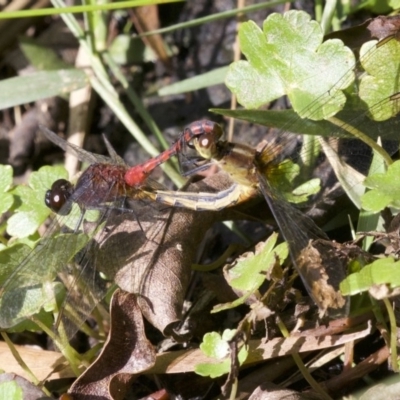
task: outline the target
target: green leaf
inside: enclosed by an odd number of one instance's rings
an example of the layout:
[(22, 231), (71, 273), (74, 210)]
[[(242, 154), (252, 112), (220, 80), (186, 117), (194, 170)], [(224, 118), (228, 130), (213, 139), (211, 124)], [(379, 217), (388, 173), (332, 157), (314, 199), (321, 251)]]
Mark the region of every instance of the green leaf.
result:
[(21, 37), (19, 40), (21, 49), (25, 56), (34, 67), (39, 70), (56, 70), (67, 69), (72, 68), (71, 65), (65, 62), (61, 59), (58, 56), (53, 50), (46, 46), (41, 45), (37, 41), (27, 37)]
[[(288, 130), (293, 133), (326, 137), (336, 136), (340, 138), (351, 138), (352, 136), (347, 132), (328, 121), (315, 121), (299, 118), (295, 111), (291, 110), (282, 110), (278, 111), (270, 110), (243, 110), (211, 109), (212, 112), (228, 117), (235, 118), (270, 127), (274, 127), (284, 131)], [(344, 122), (354, 123), (355, 114), (359, 119), (357, 126), (361, 125), (368, 128), (368, 136), (376, 140), (378, 137), (382, 137), (382, 132), (385, 132), (384, 139), (398, 140), (398, 133), (393, 127), (392, 120), (377, 122), (363, 115), (364, 110), (347, 107), (336, 116)]]
[[(367, 42), (361, 47), (360, 54), (362, 66), (369, 75), (364, 75), (360, 81), (359, 95), (366, 103), (370, 109), (375, 105), (381, 102), (393, 94), (398, 92), (400, 84), (399, 68), (400, 50), (400, 46), (397, 40), (391, 40), (378, 47), (375, 51), (371, 51), (376, 45), (376, 41)], [(372, 110), (372, 118), (377, 121), (381, 121), (386, 120), (398, 114), (400, 110), (400, 106), (399, 102), (387, 102), (381, 107), (374, 107)], [(373, 56), (368, 56), (368, 54), (373, 54)]]
[(203, 338), (203, 342), (201, 343), (200, 348), (205, 355), (213, 358), (222, 359), (228, 356), (229, 352), (229, 346), (228, 341), (233, 337), (237, 330), (224, 330), (222, 338), (219, 333), (215, 332), (206, 333)]
[[(218, 363), (203, 363), (196, 365), (195, 370), (196, 373), (202, 376), (210, 376), (212, 379), (223, 375), (229, 372), (231, 367), (230, 350), (229, 341), (233, 338), (237, 331), (228, 329), (223, 332), (222, 336), (216, 332), (211, 332), (204, 335), (203, 341), (200, 345), (200, 348), (205, 355), (211, 358), (215, 358), (222, 361)], [(243, 346), (239, 351), (238, 357), (240, 366), (242, 365), (248, 356), (248, 351), (247, 346)]]
[(359, 272), (354, 273), (348, 276), (340, 285), (340, 289), (343, 295), (354, 295), (368, 290), (375, 285), (389, 285), (392, 290), (400, 286), (400, 261), (396, 261), (391, 257), (387, 258), (379, 259), (368, 265), (367, 265)]
[[(109, 49), (110, 54), (117, 64), (121, 64), (142, 63), (145, 61), (154, 61), (148, 59), (144, 60), (145, 46), (143, 42), (144, 41), (133, 38), (132, 39), (132, 35), (122, 34), (115, 37)], [(154, 60), (154, 53), (153, 58)]]
[(0, 215), (9, 210), (12, 205), (14, 200), (12, 194), (8, 192), (12, 184), (12, 167), (8, 165), (0, 165)]
[[(36, 324), (33, 320), (42, 322), (41, 323), (50, 329), (52, 329), (54, 322), (54, 310), (57, 311), (59, 310), (58, 306), (57, 308), (51, 307), (54, 309), (47, 311), (41, 309), (38, 313), (34, 314), (30, 314), (29, 311), (27, 318), (22, 320), (21, 322), (10, 328), (6, 328), (8, 333), (14, 333), (27, 331), (34, 332), (43, 332), (43, 328)], [(54, 283), (54, 288), (53, 290), (56, 296), (64, 300), (66, 292), (64, 287), (59, 283)], [(57, 299), (57, 304), (61, 304), (62, 300), (58, 301)], [(53, 305), (56, 303), (52, 303)]]
[(6, 382), (0, 383), (0, 399), (15, 400), (23, 400), (23, 392), (21, 388), (22, 387), (19, 387), (15, 381), (10, 381)]
[(307, 202), (310, 196), (319, 192), (320, 190), (320, 179), (316, 178), (308, 181), (293, 189), (293, 183), (300, 173), (300, 169), (299, 165), (290, 160), (284, 160), (284, 161), (270, 169), (269, 180), (271, 184), (281, 193), (282, 193), (288, 202), (296, 204)]
[(218, 363), (213, 364), (211, 363), (201, 363), (196, 365), (195, 369), (195, 373), (202, 376), (208, 376), (213, 379), (221, 376), (225, 374), (229, 373), (231, 363), (232, 362), (228, 359)]
[(388, 0), (388, 2), (389, 6), (393, 9), (396, 9), (400, 8), (400, 0)]
[(265, 273), (271, 269), (277, 261), (277, 257), (281, 265), (288, 256), (288, 248), (285, 242), (275, 247), (278, 236), (278, 233), (273, 233), (263, 245), (262, 249), (257, 249), (257, 254), (251, 257), (247, 257), (241, 261), (237, 262), (235, 266), (228, 271), (229, 277), (229, 285), (238, 290), (253, 292), (259, 288), (265, 280)]
[(294, 203), (298, 203), (307, 201), (309, 197), (310, 196), (319, 192), (321, 188), (321, 182), (319, 178), (314, 178), (298, 186), (291, 192), (293, 196), (291, 198), (287, 198), (290, 202)]
[(66, 69), (54, 71), (40, 71), (29, 75), (6, 79), (0, 82), (0, 93), (2, 93), (0, 100), (0, 109), (4, 109), (27, 103), (46, 98), (65, 94), (83, 87), (87, 84), (88, 80), (84, 71), (76, 69)]
[(364, 185), (372, 190), (370, 190), (362, 196), (362, 206), (365, 210), (373, 212), (378, 212), (387, 207), (392, 207), (400, 209), (400, 182), (398, 178), (400, 173), (400, 161), (397, 161), (389, 166), (387, 172), (371, 175), (364, 180)]
[(67, 179), (67, 171), (62, 167), (52, 167), (46, 166), (39, 169), (39, 171), (32, 173), (29, 179), (29, 186), (18, 186), (12, 192), (16, 199), (16, 213), (9, 218), (7, 222), (7, 232), (14, 237), (23, 238), (32, 235), (46, 219), (50, 215), (51, 211), (44, 203), (45, 195), (46, 191), (51, 188), (54, 181), (62, 178)]
[[(12, 291), (7, 293), (7, 296), (0, 300), (0, 307), (1, 313), (0, 324), (2, 328), (7, 328), (15, 326), (17, 322), (21, 322), (33, 316), (38, 314), (43, 310), (47, 312), (55, 311), (58, 309), (56, 299), (59, 293), (63, 291), (63, 287), (61, 283), (57, 282), (48, 282), (43, 285), (39, 285)], [(10, 303), (8, 295), (13, 297), (13, 307), (7, 307)], [(3, 301), (7, 301), (7, 306), (3, 306)], [(21, 326), (17, 330), (27, 327), (25, 326)], [(46, 319), (51, 322), (48, 317)]]
[[(354, 74), (351, 70), (355, 63), (354, 56), (350, 49), (346, 48), (341, 41), (334, 39), (322, 43), (323, 37), (322, 29), (316, 21), (311, 21), (309, 15), (301, 11), (291, 11), (284, 14), (271, 14), (264, 23), (262, 32), (254, 22), (250, 21), (242, 24), (239, 33), (239, 37), (241, 49), (247, 60), (233, 63), (228, 72), (226, 83), (233, 93), (237, 95), (239, 101), (245, 108), (258, 108), (286, 94), (289, 98), (295, 111), (302, 116), (316, 120), (327, 118), (337, 113), (345, 103), (345, 97), (342, 90), (348, 87), (354, 80)], [(315, 71), (319, 71), (325, 79), (315, 79)]]
[(33, 251), (25, 245), (19, 244), (6, 249), (0, 253), (0, 260), (7, 262), (7, 267), (2, 271), (1, 280), (4, 291), (0, 299), (0, 327), (5, 328), (12, 327), (29, 317), (38, 314), (43, 310), (49, 312), (57, 310), (57, 300), (64, 291), (62, 283), (54, 281), (61, 268), (73, 260), (74, 256), (89, 242), (89, 237), (84, 234), (69, 234), (60, 234), (55, 237), (44, 237)]
[(210, 86), (219, 84), (224, 83), (225, 78), (227, 74), (228, 67), (222, 67), (211, 71), (177, 82), (162, 88), (158, 91), (158, 95), (162, 96), (169, 95), (178, 94), (210, 87)]
[[(0, 287), (3, 286), (5, 281), (20, 264), (23, 260), (27, 259), (28, 255), (31, 254), (32, 248), (24, 244), (16, 244), (0, 250), (0, 265), (3, 265), (0, 269)], [(36, 306), (31, 304), (30, 301), (32, 298), (32, 293), (27, 293), (28, 297), (23, 300), (31, 306), (35, 315), (35, 319), (37, 319), (47, 326), (50, 327), (54, 321), (53, 315), (40, 309), (42, 305)], [(41, 329), (34, 322), (29, 319), (23, 319), (20, 323), (7, 330), (10, 332), (35, 331), (40, 331)], [(33, 314), (26, 306), (22, 306), (20, 312), (21, 317), (27, 312), (30, 318)], [(58, 283), (54, 290), (59, 294), (63, 293), (59, 283)], [(15, 299), (16, 303), (19, 295), (18, 294)], [(36, 271), (32, 271), (33, 274)]]
[(0, 250), (0, 265), (2, 265), (2, 268), (0, 268), (0, 286), (4, 286), (3, 285), (5, 281), (12, 272), (19, 264), (22, 260), (26, 258), (32, 249), (28, 246), (24, 244), (17, 244), (12, 246), (6, 247)]

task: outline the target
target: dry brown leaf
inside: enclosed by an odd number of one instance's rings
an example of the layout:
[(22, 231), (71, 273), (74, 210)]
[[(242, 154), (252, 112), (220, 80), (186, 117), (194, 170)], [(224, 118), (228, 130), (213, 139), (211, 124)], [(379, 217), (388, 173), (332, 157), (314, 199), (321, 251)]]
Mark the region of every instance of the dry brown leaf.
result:
[(396, 15), (388, 17), (384, 16), (379, 16), (375, 18), (367, 20), (361, 24), (349, 28), (336, 31), (329, 34), (324, 37), (324, 40), (336, 38), (342, 40), (345, 44), (347, 46), (353, 49), (358, 49), (366, 42), (373, 39), (382, 39), (394, 37), (399, 38), (400, 17)]
[[(249, 346), (249, 355), (244, 364), (250, 364), (277, 357), (298, 353), (313, 351), (342, 345), (349, 342), (363, 338), (371, 333), (371, 327), (369, 326), (363, 330), (356, 332), (347, 334), (337, 335), (313, 336), (309, 335), (299, 337), (279, 338), (275, 338), (266, 342), (261, 340), (250, 340), (248, 344)], [(202, 353), (200, 349), (187, 350), (160, 354), (157, 358), (156, 365), (145, 373), (175, 373), (192, 372), (197, 364), (202, 363), (212, 363), (216, 361), (207, 357)]]
[(341, 268), (344, 272), (346, 265), (338, 255), (338, 251), (331, 242), (324, 240), (315, 240), (309, 242), (308, 246), (301, 251), (297, 260), (298, 265), (303, 274), (302, 278), (310, 283), (311, 291), (314, 299), (316, 299), (321, 311), (325, 311), (329, 309), (333, 312), (340, 311), (346, 306), (346, 300), (341, 294), (335, 283), (331, 282), (328, 272), (333, 270)]
[(393, 37), (398, 38), (400, 29), (400, 16), (398, 15), (388, 17), (384, 16), (379, 16), (371, 20), (366, 28), (371, 32), (371, 36), (375, 38), (382, 39), (389, 37)]
[(356, 383), (365, 376), (373, 371), (378, 368), (378, 366), (386, 362), (390, 356), (390, 349), (385, 345), (375, 352), (352, 368), (339, 375), (332, 378), (327, 381), (321, 383), (321, 387), (328, 390), (330, 392), (334, 393), (347, 387), (348, 388), (350, 384)]
[[(39, 381), (47, 379), (67, 378), (75, 376), (71, 369), (66, 364), (64, 357), (58, 352), (16, 345), (14, 346), (23, 360), (28, 366)], [(6, 343), (0, 341), (0, 369), (20, 376), (30, 380), (30, 376), (21, 367), (13, 356), (9, 348)]]
[(145, 335), (143, 321), (140, 309), (137, 304), (136, 296), (117, 289), (114, 294), (110, 305), (111, 323), (111, 329), (106, 343), (98, 358), (74, 383), (69, 390), (74, 399), (114, 399), (118, 400), (124, 398), (124, 394), (135, 375), (148, 369), (154, 364), (156, 357), (155, 350)]
[[(224, 213), (208, 212), (196, 212), (165, 207), (165, 212), (156, 218), (151, 214), (155, 212), (154, 206), (150, 206), (139, 216), (140, 222), (140, 227), (134, 215), (128, 216), (124, 214), (114, 220), (114, 227), (108, 226), (113, 232), (105, 242), (101, 244), (97, 257), (99, 270), (107, 271), (108, 277), (114, 280), (125, 291), (140, 294), (138, 301), (144, 316), (148, 321), (167, 336), (173, 335), (173, 327), (180, 321), (183, 303), (191, 274), (191, 266), (195, 259), (200, 244), (206, 232), (214, 222), (224, 217)], [(192, 186), (189, 190), (220, 190), (230, 185), (231, 181), (224, 174), (218, 174)], [(113, 250), (116, 245), (119, 250), (117, 255)], [(103, 234), (109, 235), (109, 230)], [(110, 272), (110, 266), (115, 269)], [(97, 239), (101, 242), (101, 237)]]
[[(150, 6), (137, 7), (133, 9), (132, 15), (132, 20), (135, 26), (139, 33), (145, 33), (154, 30), (159, 29), (160, 26), (158, 13), (158, 9), (157, 5), (148, 5)], [(142, 39), (146, 45), (151, 47), (151, 48), (157, 56), (164, 64), (168, 68), (172, 67), (166, 50), (166, 45), (163, 38), (159, 33), (154, 35), (146, 36), (142, 37)]]

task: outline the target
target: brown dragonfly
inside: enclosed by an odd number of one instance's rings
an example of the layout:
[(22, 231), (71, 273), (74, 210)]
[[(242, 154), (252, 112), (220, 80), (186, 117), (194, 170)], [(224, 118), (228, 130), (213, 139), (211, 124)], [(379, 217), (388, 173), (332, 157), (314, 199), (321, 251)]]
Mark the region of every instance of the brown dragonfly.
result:
[[(338, 257), (333, 256), (329, 263), (322, 263), (318, 250), (314, 247), (318, 240), (328, 240), (327, 236), (312, 220), (291, 203), (297, 203), (305, 207), (310, 206), (310, 198), (317, 197), (321, 192), (320, 181), (317, 174), (307, 181), (295, 181), (299, 178), (303, 155), (297, 151), (288, 156), (285, 149), (295, 149), (299, 146), (297, 138), (287, 132), (277, 134), (273, 143), (263, 144), (256, 149), (248, 145), (221, 140), (221, 128), (216, 124), (215, 129), (194, 136), (187, 145), (195, 148), (200, 156), (216, 164), (229, 175), (235, 184), (228, 189), (218, 194), (176, 193), (172, 196), (165, 191), (157, 191), (157, 200), (174, 206), (197, 210), (221, 209), (228, 208), (260, 193), (264, 196), (289, 247), (293, 264), (296, 268), (308, 292), (323, 313), (327, 311), (332, 315), (346, 314), (349, 302), (340, 294), (339, 285), (346, 275), (345, 269)], [(394, 92), (389, 96), (383, 99), (367, 110), (352, 116), (345, 111), (325, 122), (331, 129), (330, 134), (318, 139), (319, 150), (316, 165), (328, 162), (340, 183), (348, 190), (357, 206), (361, 206), (355, 188), (370, 171), (374, 151), (382, 161), (379, 165), (391, 163), (390, 155), (398, 150), (399, 142), (397, 133), (400, 122), (400, 92)], [(313, 124), (306, 119), (300, 131), (305, 132)], [(371, 115), (385, 115), (385, 121), (373, 121)], [(263, 111), (254, 111), (254, 116), (260, 116)], [(383, 146), (376, 143), (378, 138), (384, 141)], [(367, 57), (372, 57), (373, 51), (379, 51), (379, 46), (371, 52)], [(397, 41), (391, 40), (392, 44), (398, 46)], [(293, 187), (293, 182), (297, 182), (298, 187)], [(372, 132), (371, 137), (366, 133)]]

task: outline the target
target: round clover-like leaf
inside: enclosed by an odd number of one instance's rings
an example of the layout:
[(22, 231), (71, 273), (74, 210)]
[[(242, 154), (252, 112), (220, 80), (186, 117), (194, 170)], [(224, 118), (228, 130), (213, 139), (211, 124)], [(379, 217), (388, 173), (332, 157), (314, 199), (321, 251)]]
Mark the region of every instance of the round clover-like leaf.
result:
[[(253, 21), (243, 23), (238, 34), (242, 51), (248, 61), (239, 61), (232, 64), (226, 78), (226, 84), (237, 97), (239, 102), (246, 108), (258, 108), (286, 94), (289, 98), (295, 111), (303, 117), (318, 120), (330, 117), (342, 109), (345, 103), (345, 97), (342, 91), (350, 85), (354, 79), (352, 68), (355, 63), (354, 54), (339, 40), (328, 40), (322, 44), (323, 37), (322, 30), (316, 21), (312, 21), (309, 15), (300, 11), (291, 11), (283, 15), (275, 14), (270, 15), (264, 23), (262, 31)], [(316, 78), (316, 73), (322, 75), (323, 79)]]
[(366, 211), (378, 212), (388, 206), (400, 209), (400, 185), (398, 177), (400, 176), (400, 161), (397, 161), (388, 167), (388, 170), (384, 173), (374, 174), (365, 179), (364, 184), (367, 187), (371, 189), (371, 190), (364, 194), (362, 198), (362, 206)]

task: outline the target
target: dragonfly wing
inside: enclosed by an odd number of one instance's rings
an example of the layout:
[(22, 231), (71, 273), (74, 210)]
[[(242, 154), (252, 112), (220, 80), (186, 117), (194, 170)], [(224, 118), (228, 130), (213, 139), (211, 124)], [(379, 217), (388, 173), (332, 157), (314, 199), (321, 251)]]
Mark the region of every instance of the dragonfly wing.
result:
[[(95, 236), (104, 229), (110, 213), (107, 203), (100, 201), (96, 192), (89, 193), (86, 186), (77, 189), (62, 208), (59, 215), (33, 250), (23, 256), (15, 263), (15, 267), (8, 275), (1, 286), (0, 311), (0, 327), (9, 328), (45, 310), (55, 314), (60, 311), (59, 321), (63, 322), (63, 330), (68, 338), (74, 334), (97, 304), (105, 296), (107, 289), (107, 282), (101, 277), (95, 267), (96, 262), (91, 262), (98, 247)], [(77, 204), (82, 203), (82, 197), (89, 204), (95, 204), (96, 211), (87, 210), (82, 218), (82, 211)], [(122, 209), (123, 197), (112, 202), (117, 209)]]
[(322, 312), (328, 311), (330, 315), (339, 315), (347, 313), (348, 305), (348, 301), (340, 294), (339, 287), (340, 283), (345, 277), (345, 268), (338, 257), (333, 257), (330, 253), (329, 262), (325, 262), (324, 254), (319, 254), (320, 247), (317, 243), (328, 239), (324, 232), (313, 222), (313, 220), (291, 205), (273, 188), (262, 174), (258, 174), (261, 190), (274, 216), (284, 238), (287, 242), (290, 250), (292, 261), (300, 276), (309, 294), (318, 306)]
[(92, 153), (85, 150), (73, 144), (68, 142), (60, 137), (55, 133), (43, 126), (40, 126), (41, 131), (47, 138), (66, 152), (75, 156), (82, 162), (86, 162), (90, 164), (99, 163), (112, 163), (112, 160), (108, 157), (101, 155)]
[(40, 312), (43, 307), (53, 311), (57, 308), (56, 303), (57, 298), (62, 290), (62, 286), (58, 283), (54, 281), (61, 269), (74, 258), (75, 254), (86, 246), (88, 239), (87, 235), (82, 234), (60, 233), (53, 228), (50, 234), (42, 239), (36, 248), (23, 257), (5, 281), (1, 288), (0, 313), (0, 326), (3, 328), (8, 328), (13, 326), (31, 316)]

